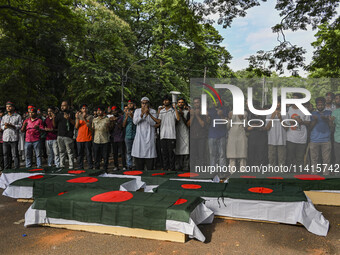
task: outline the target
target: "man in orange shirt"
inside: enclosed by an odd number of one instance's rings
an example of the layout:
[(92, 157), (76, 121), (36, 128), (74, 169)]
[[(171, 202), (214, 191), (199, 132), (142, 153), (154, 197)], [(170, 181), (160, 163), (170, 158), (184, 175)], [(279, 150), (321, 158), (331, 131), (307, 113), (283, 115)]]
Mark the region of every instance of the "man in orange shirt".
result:
[(78, 135), (76, 141), (77, 141), (78, 159), (78, 167), (82, 169), (84, 168), (83, 162), (84, 160), (84, 150), (86, 151), (86, 155), (88, 164), (88, 168), (91, 169), (93, 168), (92, 149), (92, 126), (93, 116), (88, 114), (88, 106), (84, 103), (80, 108), (80, 112), (77, 112), (75, 118), (76, 116), (75, 128), (78, 129)]

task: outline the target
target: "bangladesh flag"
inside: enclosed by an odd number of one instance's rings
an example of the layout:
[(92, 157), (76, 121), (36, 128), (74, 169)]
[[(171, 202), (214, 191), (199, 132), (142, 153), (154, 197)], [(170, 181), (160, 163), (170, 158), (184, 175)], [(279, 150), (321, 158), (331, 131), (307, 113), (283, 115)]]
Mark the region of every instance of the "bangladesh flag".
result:
[(82, 176), (81, 177), (75, 176), (55, 176), (52, 178), (47, 178), (42, 181), (34, 183), (33, 192), (33, 197), (35, 198), (48, 196), (55, 195), (59, 193), (81, 188), (101, 188), (108, 189), (119, 190), (120, 186), (124, 183), (135, 180), (128, 178), (108, 178), (104, 177)]
[(186, 195), (204, 197), (221, 197), (227, 185), (226, 183), (198, 182), (200, 181), (180, 181), (170, 180), (161, 185), (154, 189), (155, 192), (160, 193)]
[(3, 174), (16, 173), (33, 173), (31, 174), (38, 173), (45, 173), (44, 168), (21, 168), (17, 169), (6, 169), (2, 171)]
[(300, 187), (303, 191), (314, 190), (340, 190), (340, 178), (336, 178), (317, 174), (283, 173), (263, 173), (265, 174), (257, 173), (242, 173), (236, 172), (232, 174), (228, 180), (228, 183), (233, 184), (254, 184), (252, 185), (261, 184), (266, 184), (270, 185), (281, 184), (285, 184), (292, 185)]
[(56, 174), (61, 175), (65, 174), (70, 175), (91, 176), (98, 176), (104, 173), (105, 172), (104, 170), (96, 169), (73, 169), (59, 168), (49, 167), (45, 167), (44, 169), (46, 174)]
[(105, 170), (93, 169), (70, 169), (51, 167), (43, 167), (41, 168), (27, 168), (11, 169), (7, 169), (3, 171), (4, 174), (15, 173), (25, 173), (34, 174), (38, 173), (45, 174), (56, 174), (60, 175), (61, 174), (76, 175), (80, 175), (97, 176), (105, 172), (103, 171)]
[(134, 171), (116, 171), (114, 174), (122, 175), (127, 176), (139, 176), (141, 177), (141, 181), (145, 182), (148, 185), (160, 185), (160, 184), (165, 182), (170, 178), (174, 178), (177, 174), (177, 172), (168, 171), (154, 170), (142, 171), (136, 170), (132, 170)]
[(265, 184), (261, 185), (251, 184), (228, 184), (224, 192), (223, 193), (223, 197), (238, 199), (257, 200), (273, 201), (282, 202), (289, 202), (308, 201), (302, 189), (296, 186), (279, 184), (271, 185)]
[(166, 230), (166, 220), (172, 220), (190, 223), (189, 222), (191, 212), (204, 200), (198, 197), (176, 195), (121, 191), (102, 189), (77, 189), (54, 196), (36, 199), (32, 207), (33, 209), (46, 210), (46, 217), (80, 221), (85, 222), (133, 228), (139, 228), (153, 230)]
[(33, 187), (36, 182), (41, 182), (45, 180), (53, 178), (55, 176), (50, 175), (46, 175), (38, 174), (40, 175), (35, 175), (31, 176), (21, 179), (15, 181), (10, 184), (10, 186), (20, 186), (29, 187)]

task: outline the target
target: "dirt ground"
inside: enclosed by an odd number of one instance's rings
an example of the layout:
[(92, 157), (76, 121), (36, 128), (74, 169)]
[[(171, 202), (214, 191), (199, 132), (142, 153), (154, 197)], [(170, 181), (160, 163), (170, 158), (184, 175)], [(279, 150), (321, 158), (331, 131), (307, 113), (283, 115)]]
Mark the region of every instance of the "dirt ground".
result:
[(43, 227), (24, 227), (24, 215), (31, 203), (19, 203), (14, 199), (0, 196), (0, 254), (119, 254), (150, 254), (232, 254), (340, 254), (340, 207), (322, 206), (316, 206), (330, 222), (330, 229), (327, 237), (321, 237), (308, 232), (303, 226), (252, 222), (229, 220), (215, 219), (212, 225), (199, 226), (203, 233), (207, 238), (205, 244), (190, 238), (186, 243), (182, 244), (160, 241), (108, 235)]

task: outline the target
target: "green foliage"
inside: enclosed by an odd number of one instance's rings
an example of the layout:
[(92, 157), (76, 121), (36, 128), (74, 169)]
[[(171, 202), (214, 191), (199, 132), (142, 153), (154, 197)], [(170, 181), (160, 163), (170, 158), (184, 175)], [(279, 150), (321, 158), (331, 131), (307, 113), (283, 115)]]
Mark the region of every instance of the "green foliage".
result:
[(124, 101), (132, 97), (138, 99), (145, 95), (149, 96), (153, 103), (159, 105), (161, 96), (173, 90), (181, 91), (184, 97), (189, 97), (189, 83), (191, 77), (202, 77), (206, 68), (208, 76), (229, 76), (233, 73), (227, 66), (231, 57), (228, 51), (219, 45), (223, 39), (213, 26), (204, 22), (186, 0), (152, 0), (148, 1), (138, 0), (100, 1), (89, 0), (59, 1), (55, 0), (37, 1), (23, 0), (25, 1), (0, 1), (0, 63), (3, 68), (0, 71), (0, 87), (3, 92), (0, 97), (2, 103), (10, 98), (23, 108), (30, 102), (44, 108), (50, 104), (57, 104), (64, 99), (68, 99), (75, 105), (86, 102), (94, 106), (98, 104), (119, 105), (121, 98), (121, 84), (124, 83)]
[(311, 77), (317, 78), (319, 77), (323, 77), (340, 78), (340, 24), (330, 25), (326, 23), (319, 26), (319, 30), (315, 36), (317, 40), (311, 44), (316, 50), (314, 54), (312, 62), (308, 67), (308, 69), (311, 73)]

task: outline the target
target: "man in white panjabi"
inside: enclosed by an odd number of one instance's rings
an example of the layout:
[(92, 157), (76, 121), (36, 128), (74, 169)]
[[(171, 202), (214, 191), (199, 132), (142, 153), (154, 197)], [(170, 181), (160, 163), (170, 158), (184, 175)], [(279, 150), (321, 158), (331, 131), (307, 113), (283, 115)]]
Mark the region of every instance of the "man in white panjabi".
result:
[(156, 111), (150, 108), (149, 98), (143, 97), (141, 100), (141, 107), (135, 110), (133, 118), (133, 122), (136, 126), (136, 133), (132, 148), (132, 155), (135, 159), (136, 169), (139, 170), (144, 170), (146, 165), (147, 170), (153, 170), (153, 160), (157, 157), (155, 139), (155, 125), (161, 122), (156, 117)]

